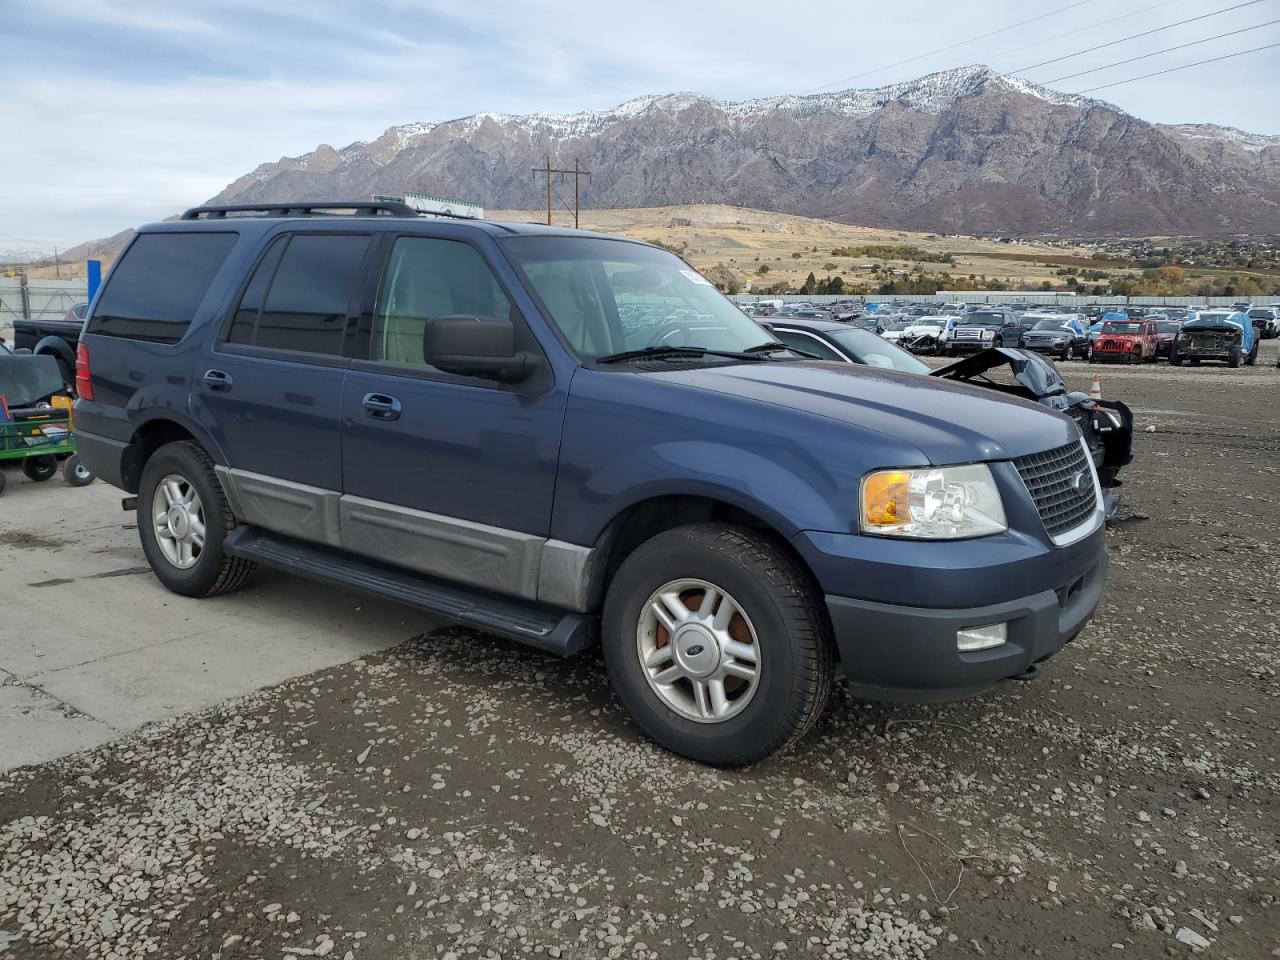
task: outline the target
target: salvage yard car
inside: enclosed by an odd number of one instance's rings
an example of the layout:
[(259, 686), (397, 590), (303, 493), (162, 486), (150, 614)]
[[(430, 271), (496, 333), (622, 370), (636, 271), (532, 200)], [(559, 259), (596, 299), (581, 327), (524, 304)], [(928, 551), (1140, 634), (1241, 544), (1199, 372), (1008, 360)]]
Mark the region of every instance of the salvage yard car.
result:
[(1158, 349), (1159, 335), (1156, 322), (1149, 320), (1105, 321), (1099, 335), (1093, 345), (1090, 357), (1092, 362), (1120, 362), (1138, 364), (1156, 360)]
[[(1088, 449), (1073, 419), (1010, 396), (888, 369), (810, 361), (787, 349), (672, 253), (633, 240), (551, 227), (418, 215), (403, 203), (344, 201), (316, 205), (203, 207), (137, 231), (93, 304), (79, 348), (77, 423), (84, 464), (135, 497), (141, 546), (160, 583), (183, 596), (206, 597), (243, 587), (257, 563), (415, 607), (564, 656), (600, 643), (613, 689), (639, 728), (667, 748), (712, 765), (741, 765), (761, 759), (801, 738), (824, 708), (838, 663), (856, 696), (925, 702), (972, 695), (1004, 679), (1029, 679), (1086, 625), (1100, 600), (1107, 566), (1102, 489)], [(665, 310), (670, 320), (623, 329), (621, 307)]]
[(1177, 366), (1186, 361), (1194, 365), (1206, 360), (1223, 361), (1231, 368), (1239, 367), (1241, 363), (1252, 365), (1256, 359), (1258, 346), (1255, 328), (1245, 313), (1222, 310), (1202, 310), (1185, 322), (1171, 347), (1170, 364)]
[(1055, 315), (1050, 315), (1038, 320), (1029, 330), (1024, 331), (1022, 338), (1023, 347), (1034, 352), (1052, 355), (1061, 360), (1068, 360), (1087, 354), (1089, 342), (1089, 332), (1082, 322), (1074, 317), (1066, 317)]

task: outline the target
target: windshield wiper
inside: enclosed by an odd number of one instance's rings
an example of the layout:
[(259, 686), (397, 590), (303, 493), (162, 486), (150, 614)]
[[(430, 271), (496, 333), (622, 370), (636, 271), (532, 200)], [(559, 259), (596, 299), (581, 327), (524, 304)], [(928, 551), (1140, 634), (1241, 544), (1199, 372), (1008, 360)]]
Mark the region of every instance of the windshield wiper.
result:
[(610, 354), (596, 358), (596, 363), (612, 363), (644, 358), (656, 358), (664, 356), (689, 357), (714, 356), (752, 362), (757, 362), (767, 359), (759, 354), (744, 352), (716, 350), (702, 347), (654, 345), (642, 348)]
[(744, 352), (751, 354), (767, 354), (779, 351), (791, 351), (792, 349), (785, 344), (779, 341), (772, 341), (746, 348)]

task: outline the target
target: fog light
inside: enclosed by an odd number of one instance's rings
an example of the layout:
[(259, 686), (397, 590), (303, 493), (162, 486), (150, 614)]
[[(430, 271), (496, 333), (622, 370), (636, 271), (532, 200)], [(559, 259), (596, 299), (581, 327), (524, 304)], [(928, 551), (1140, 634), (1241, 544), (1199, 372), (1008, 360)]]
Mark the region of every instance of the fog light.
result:
[(1005, 643), (1007, 639), (1007, 623), (999, 623), (990, 625), (966, 629), (957, 631), (957, 647), (959, 651), (966, 652), (977, 651), (996, 647)]

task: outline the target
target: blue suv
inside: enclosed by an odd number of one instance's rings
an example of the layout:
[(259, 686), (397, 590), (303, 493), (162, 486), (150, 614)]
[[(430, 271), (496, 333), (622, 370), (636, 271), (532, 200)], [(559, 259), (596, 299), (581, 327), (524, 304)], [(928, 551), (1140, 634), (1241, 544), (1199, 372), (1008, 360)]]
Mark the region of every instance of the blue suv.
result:
[(200, 208), (138, 231), (97, 296), (78, 347), (76, 416), (81, 456), (90, 470), (131, 494), (143, 548), (158, 579), (173, 592), (199, 598), (239, 588), (258, 563), (409, 605), (565, 656), (599, 643), (616, 693), (640, 728), (669, 749), (714, 765), (748, 764), (796, 741), (819, 717), (838, 666), (858, 696), (929, 702), (974, 694), (1005, 678), (1027, 679), (1086, 625), (1100, 599), (1107, 564), (1099, 481), (1075, 423), (1030, 402), (890, 370), (816, 362), (789, 351), (673, 254), (633, 240), (547, 227), (419, 216), (399, 203), (342, 202), (323, 205)]

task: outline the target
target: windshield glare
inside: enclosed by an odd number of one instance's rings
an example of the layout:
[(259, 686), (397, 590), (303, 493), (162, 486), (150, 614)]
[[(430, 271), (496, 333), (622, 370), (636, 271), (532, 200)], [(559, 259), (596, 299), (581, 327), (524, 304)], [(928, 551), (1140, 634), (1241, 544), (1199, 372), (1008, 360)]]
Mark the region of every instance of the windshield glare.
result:
[(851, 327), (847, 329), (832, 331), (825, 334), (861, 362), (870, 366), (910, 373), (928, 373), (929, 367), (925, 363), (906, 351), (886, 341), (869, 331)]
[(519, 272), (572, 349), (583, 359), (594, 359), (615, 353), (649, 347), (697, 347), (722, 351), (740, 351), (769, 342), (773, 338), (684, 262), (666, 251), (627, 241), (598, 238), (525, 236), (506, 239), (502, 244)]
[(1037, 330), (1042, 330), (1059, 331), (1065, 329), (1064, 324), (1059, 320), (1043, 319), (1036, 322), (1032, 329)]
[(1103, 333), (1126, 334), (1136, 334), (1141, 333), (1143, 329), (1143, 324), (1136, 322), (1109, 322), (1103, 325)]

